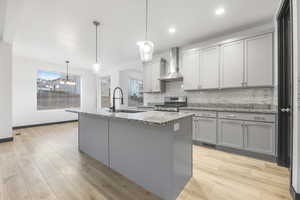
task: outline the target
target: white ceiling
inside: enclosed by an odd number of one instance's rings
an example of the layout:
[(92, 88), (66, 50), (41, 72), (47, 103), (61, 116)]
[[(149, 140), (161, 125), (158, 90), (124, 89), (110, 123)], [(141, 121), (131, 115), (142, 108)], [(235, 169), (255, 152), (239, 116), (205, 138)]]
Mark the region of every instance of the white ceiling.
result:
[[(108, 67), (118, 66), (138, 59), (138, 49), (135, 42), (144, 39), (145, 5), (145, 0), (26, 0), (17, 30), (14, 41), (16, 53), (23, 56), (36, 57), (42, 60), (46, 60), (53, 63), (64, 63), (64, 60), (70, 59), (74, 65), (89, 68), (94, 61), (95, 57), (95, 31), (92, 21), (96, 19), (104, 23), (101, 29), (101, 48), (105, 66)], [(162, 51), (176, 45), (181, 45), (217, 34), (249, 25), (264, 22), (272, 18), (280, 0), (149, 0), (150, 4), (151, 25), (150, 28), (150, 38), (154, 41), (155, 47), (155, 51)], [(227, 10), (225, 16), (215, 16), (214, 11), (221, 6)], [(175, 26), (177, 30), (176, 34), (171, 35), (167, 32), (170, 25)]]

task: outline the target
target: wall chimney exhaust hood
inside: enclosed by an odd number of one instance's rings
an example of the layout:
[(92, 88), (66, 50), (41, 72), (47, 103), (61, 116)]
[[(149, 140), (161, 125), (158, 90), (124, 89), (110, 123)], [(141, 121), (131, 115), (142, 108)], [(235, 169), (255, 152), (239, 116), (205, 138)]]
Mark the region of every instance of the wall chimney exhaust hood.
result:
[(183, 76), (180, 72), (179, 63), (179, 48), (177, 47), (175, 47), (170, 49), (170, 58), (169, 73), (165, 76), (160, 78), (159, 80), (164, 81), (178, 81), (183, 80)]

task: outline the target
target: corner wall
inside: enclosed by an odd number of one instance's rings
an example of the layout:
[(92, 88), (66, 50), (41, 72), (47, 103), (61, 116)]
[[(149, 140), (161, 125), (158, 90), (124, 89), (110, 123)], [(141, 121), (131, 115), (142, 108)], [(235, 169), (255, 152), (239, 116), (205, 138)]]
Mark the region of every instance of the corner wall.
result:
[(294, 84), (294, 90), (293, 94), (294, 94), (293, 121), (293, 161), (293, 178), (292, 180), (293, 186), (297, 193), (300, 194), (300, 145), (299, 126), (300, 120), (299, 101), (299, 89), (300, 71), (299, 69), (300, 65), (300, 61), (299, 59), (300, 53), (300, 2), (297, 0), (293, 0), (293, 30), (294, 28), (293, 43), (294, 53), (293, 57), (294, 61), (293, 62)]
[[(13, 126), (24, 126), (48, 123), (75, 120), (77, 119), (77, 115), (72, 113), (68, 113), (64, 111), (64, 109), (55, 110), (51, 110), (37, 111), (37, 90), (36, 86), (37, 70), (40, 69), (51, 71), (60, 72), (65, 72), (66, 69), (64, 65), (57, 65), (29, 58), (25, 58), (14, 55), (13, 58)], [(80, 75), (81, 79), (81, 109), (91, 109), (96, 108), (96, 76), (91, 72), (87, 70), (76, 69), (70, 66), (70, 73)]]
[(9, 44), (0, 41), (0, 95), (1, 93), (0, 102), (0, 112), (1, 116), (0, 125), (0, 139), (8, 138), (12, 137), (12, 46)]

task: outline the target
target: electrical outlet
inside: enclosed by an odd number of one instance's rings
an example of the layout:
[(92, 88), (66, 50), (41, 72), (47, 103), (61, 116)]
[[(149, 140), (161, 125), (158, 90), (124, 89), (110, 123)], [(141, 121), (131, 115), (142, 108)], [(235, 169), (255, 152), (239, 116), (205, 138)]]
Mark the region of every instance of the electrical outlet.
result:
[(174, 130), (175, 132), (179, 130), (180, 128), (180, 124), (179, 123), (175, 123), (174, 126)]

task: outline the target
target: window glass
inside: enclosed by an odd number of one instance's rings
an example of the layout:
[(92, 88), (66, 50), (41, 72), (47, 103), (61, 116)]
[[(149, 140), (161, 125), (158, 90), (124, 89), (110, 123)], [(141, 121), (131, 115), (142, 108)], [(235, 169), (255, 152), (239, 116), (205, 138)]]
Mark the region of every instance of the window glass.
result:
[(135, 79), (129, 79), (128, 99), (128, 106), (136, 106), (143, 105), (143, 81)]
[(43, 70), (37, 70), (37, 109), (40, 110), (63, 109), (68, 108), (76, 108), (80, 107), (80, 76), (74, 75), (69, 75), (68, 79), (66, 79), (66, 74), (62, 73), (45, 71)]

